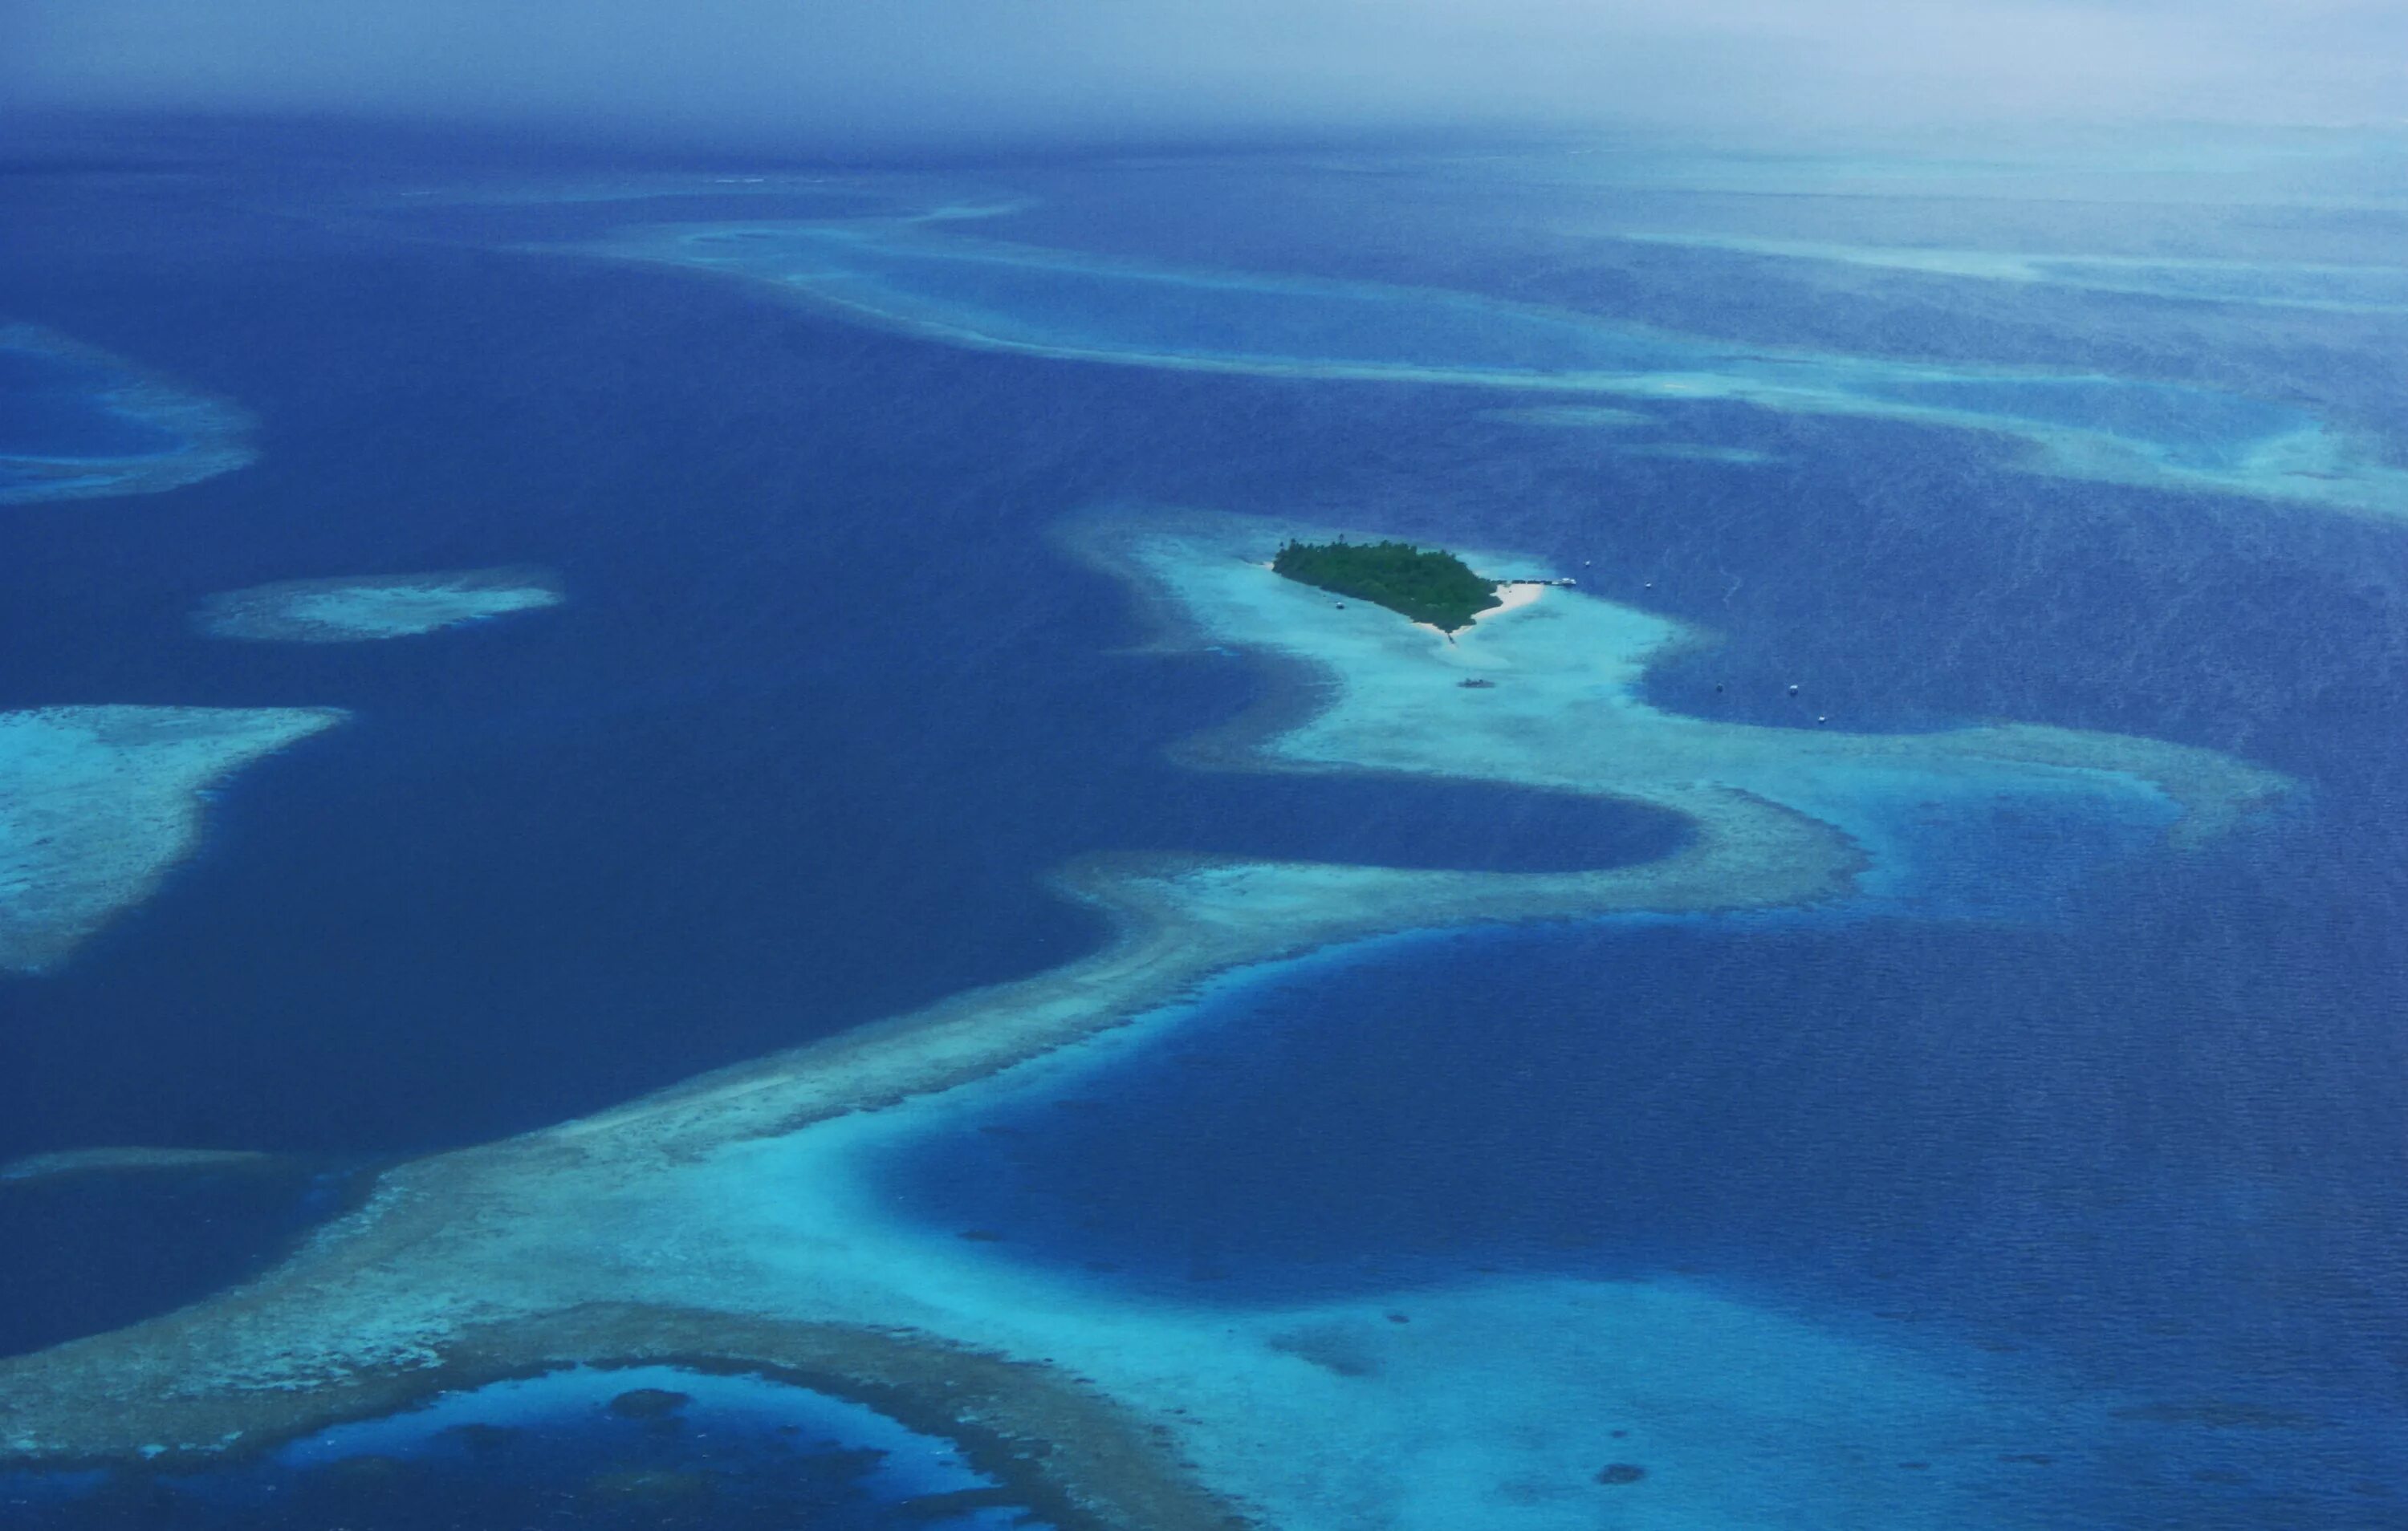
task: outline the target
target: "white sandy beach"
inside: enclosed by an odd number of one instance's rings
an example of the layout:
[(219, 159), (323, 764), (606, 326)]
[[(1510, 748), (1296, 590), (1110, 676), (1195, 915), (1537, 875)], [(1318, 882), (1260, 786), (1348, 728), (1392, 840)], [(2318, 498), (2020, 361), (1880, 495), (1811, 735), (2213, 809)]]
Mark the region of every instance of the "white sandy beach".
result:
[(1457, 640), (1458, 634), (1481, 623), (1535, 605), (1549, 588), (1545, 583), (1516, 579), (1498, 583), (1493, 589), (1499, 604), (1472, 614), (1467, 627), (1453, 634), (1429, 622), (1414, 622), (1414, 626), (1441, 637), (1451, 644)]

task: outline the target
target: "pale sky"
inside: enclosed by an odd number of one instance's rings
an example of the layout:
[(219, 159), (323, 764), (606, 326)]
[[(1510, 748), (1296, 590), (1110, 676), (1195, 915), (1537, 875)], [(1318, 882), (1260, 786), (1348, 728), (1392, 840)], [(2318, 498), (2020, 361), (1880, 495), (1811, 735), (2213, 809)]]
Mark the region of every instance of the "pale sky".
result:
[(1422, 124), (1574, 126), (1625, 124), (1765, 133), (1784, 128), (2204, 121), (2363, 125), (2408, 121), (2408, 0), (1698, 0), (1646, 5), (1598, 0), (0, 0), (0, 92), (16, 104), (330, 110), (790, 140), (971, 141)]

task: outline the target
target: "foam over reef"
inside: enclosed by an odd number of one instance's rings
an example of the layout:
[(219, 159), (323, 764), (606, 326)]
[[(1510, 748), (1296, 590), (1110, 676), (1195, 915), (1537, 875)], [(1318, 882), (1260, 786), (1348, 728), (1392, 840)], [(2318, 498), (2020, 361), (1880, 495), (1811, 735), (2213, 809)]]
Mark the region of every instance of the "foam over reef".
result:
[(202, 793), (244, 766), (337, 723), (344, 714), (331, 709), (88, 706), (0, 713), (0, 970), (36, 971), (62, 961), (116, 913), (146, 897), (197, 842), (202, 827)]
[(202, 631), (215, 637), (261, 642), (350, 643), (423, 635), (511, 613), (557, 606), (563, 598), (548, 573), (526, 568), (493, 568), (416, 574), (337, 578), (280, 581), (209, 596), (195, 619)]
[(243, 466), (253, 459), (249, 416), (233, 405), (145, 373), (121, 358), (34, 325), (0, 322), (0, 506), (163, 492)]
[(2062, 477), (2191, 492), (2238, 494), (2388, 515), (2408, 515), (2408, 472), (2385, 463), (2375, 447), (2295, 404), (2199, 386), (2092, 372), (1907, 362), (1874, 355), (1743, 344), (1470, 293), (1305, 277), (1179, 268), (976, 238), (923, 219), (885, 219), (638, 225), (582, 250), (717, 273), (825, 312), (957, 346), (1130, 365), (1211, 372), (1490, 388), (1531, 396), (1549, 416), (1605, 400), (1667, 406), (1724, 401), (1795, 414), (1869, 418), (2002, 435), (2023, 444), (2026, 468)]
[[(1695, 827), (1679, 851), (1645, 864), (1525, 875), (1164, 856), (1099, 856), (1064, 869), (1055, 886), (1107, 916), (1111, 938), (1087, 957), (511, 1140), (423, 1159), (389, 1171), (368, 1201), (257, 1281), (150, 1322), (0, 1364), (0, 1469), (155, 1457), (164, 1465), (260, 1446), (451, 1388), (561, 1365), (676, 1360), (770, 1368), (1015, 1460), (1056, 1524), (1174, 1531), (1211, 1526), (1585, 1528), (1634, 1512), (1661, 1526), (2013, 1524), (1995, 1463), (2063, 1424), (1981, 1381), (1679, 1283), (1496, 1278), (1372, 1300), (1250, 1309), (1143, 1298), (1016, 1264), (1004, 1250), (903, 1221), (874, 1183), (881, 1154), (928, 1134), (960, 1132), (1017, 1092), (1058, 1089), (1126, 1048), (1149, 1047), (1190, 1020), (1197, 994), (1239, 993), (1279, 963), (1361, 937), (1474, 922), (1756, 909), (1846, 900), (1913, 875), (1916, 803), (2046, 794), (2200, 836), (2230, 828), (2283, 781), (2208, 752), (2116, 737), (2014, 725), (1899, 737), (1714, 724), (1650, 708), (1635, 694), (1646, 661), (1681, 635), (1664, 619), (1562, 590), (1445, 639), (1385, 610), (1331, 601), (1261, 566), (1281, 536), (1317, 530), (1236, 518), (1150, 515), (1091, 521), (1069, 534), (1082, 552), (1128, 578), (1159, 618), (1164, 641), (1268, 649), (1316, 673), (1313, 716), (1199, 745), (1212, 766), (1232, 769), (1411, 772), (1627, 796), (1683, 812)], [(1872, 1473), (1861, 1465), (1912, 1457), (1953, 1470)]]

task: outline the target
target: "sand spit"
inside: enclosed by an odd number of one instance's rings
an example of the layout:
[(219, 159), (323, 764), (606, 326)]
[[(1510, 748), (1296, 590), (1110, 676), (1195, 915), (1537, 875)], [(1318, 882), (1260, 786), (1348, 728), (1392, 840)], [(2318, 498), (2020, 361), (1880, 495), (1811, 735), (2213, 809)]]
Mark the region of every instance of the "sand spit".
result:
[(92, 395), (93, 406), (160, 432), (172, 443), (158, 451), (124, 455), (45, 454), (32, 451), (0, 451), (0, 506), (164, 492), (249, 465), (255, 455), (248, 441), (252, 422), (238, 407), (146, 374), (119, 357), (31, 324), (0, 324), (0, 349), (71, 364), (107, 379)]
[(1493, 591), (1498, 604), (1472, 615), (1469, 623), (1474, 624), (1537, 605), (1550, 587), (1548, 583), (1532, 579), (1510, 579), (1498, 583)]
[(145, 898), (198, 841), (204, 791), (249, 763), (335, 724), (344, 714), (321, 708), (249, 709), (97, 706), (0, 713), (0, 970), (37, 971), (61, 961), (118, 911)]
[(199, 628), (212, 637), (261, 642), (351, 643), (417, 636), (512, 613), (558, 606), (564, 598), (550, 575), (542, 570), (508, 567), (403, 575), (348, 577), (276, 582), (209, 596), (195, 618)]
[[(1465, 630), (1479, 623), (1536, 604), (1549, 586), (1545, 581), (1515, 578), (1503, 579), (1495, 585), (1492, 592), (1498, 604), (1472, 614), (1467, 619)], [(1415, 622), (1412, 625), (1452, 643), (1456, 636), (1434, 623)]]
[[(1145, 1047), (1185, 1023), (1190, 1000), (1336, 942), (1470, 922), (1756, 909), (1837, 900), (1909, 874), (1917, 848), (1900, 822), (1932, 798), (2056, 794), (2150, 823), (2225, 827), (2281, 788), (2280, 779), (2200, 751), (2105, 736), (2013, 727), (1902, 737), (1719, 725), (1655, 711), (1636, 698), (1647, 657), (1681, 636), (1671, 623), (1569, 591), (1449, 647), (1399, 623), (1364, 623), (1254, 563), (1283, 528), (1227, 517), (1146, 518), (1076, 528), (1082, 551), (1133, 579), (1171, 641), (1271, 649), (1317, 672), (1317, 710), (1219, 758), (1234, 769), (1403, 771), (1615, 794), (1679, 809), (1695, 830), (1663, 860), (1579, 873), (1507, 874), (1153, 856), (1100, 856), (1065, 870), (1057, 885), (1109, 917), (1107, 946), (1061, 968), (702, 1078), (578, 1122), (391, 1170), (367, 1202), (257, 1281), (148, 1323), (0, 1364), (0, 1467), (242, 1450), (494, 1375), (575, 1362), (666, 1359), (772, 1367), (1018, 1463), (1019, 1481), (1064, 1507), (1057, 1524), (1180, 1531), (1245, 1521), (1311, 1531), (1367, 1525), (1554, 1531), (1629, 1513), (1595, 1457), (1600, 1408), (1647, 1423), (1648, 1511), (1666, 1524), (1858, 1524), (1960, 1526), (1990, 1493), (1998, 1451), (2033, 1449), (2012, 1402), (1971, 1396), (1914, 1361), (1670, 1284), (1508, 1281), (1396, 1297), (1268, 1311), (1139, 1298), (1016, 1265), (1006, 1250), (898, 1221), (875, 1186), (878, 1157), (1026, 1090), (1058, 1091), (1119, 1047)], [(1912, 1456), (1964, 1465), (1870, 1486), (1852, 1463)]]

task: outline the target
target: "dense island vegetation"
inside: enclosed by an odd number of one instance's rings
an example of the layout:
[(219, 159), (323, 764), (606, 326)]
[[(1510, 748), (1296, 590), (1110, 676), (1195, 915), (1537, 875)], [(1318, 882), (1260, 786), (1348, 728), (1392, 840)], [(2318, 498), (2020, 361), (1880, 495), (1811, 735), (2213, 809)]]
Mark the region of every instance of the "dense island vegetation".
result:
[(1380, 605), (1450, 633), (1469, 624), (1479, 612), (1500, 606), (1494, 581), (1479, 576), (1453, 554), (1395, 540), (1354, 545), (1341, 539), (1330, 544), (1306, 544), (1291, 540), (1283, 545), (1271, 565), (1276, 573), (1307, 584)]

